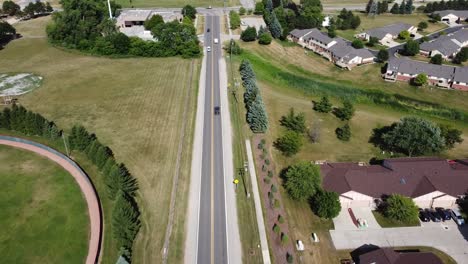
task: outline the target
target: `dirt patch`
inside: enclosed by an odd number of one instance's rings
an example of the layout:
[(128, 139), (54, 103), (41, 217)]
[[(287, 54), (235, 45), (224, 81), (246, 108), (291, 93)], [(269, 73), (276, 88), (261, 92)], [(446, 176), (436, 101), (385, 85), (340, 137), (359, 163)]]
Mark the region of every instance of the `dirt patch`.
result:
[[(262, 137), (260, 136), (253, 136), (253, 149), (256, 169), (258, 173), (259, 181), (259, 187), (261, 191), (261, 199), (263, 199), (263, 204), (266, 210), (265, 214), (267, 234), (268, 234), (270, 247), (271, 249), (270, 253), (274, 255), (274, 263), (287, 263), (286, 259), (288, 254), (295, 256), (293, 243), (289, 229), (282, 198), (279, 190), (281, 182), (275, 169), (268, 146), (269, 142), (265, 142), (263, 149), (257, 146), (261, 143)], [(283, 243), (281, 239), (283, 234), (287, 235), (289, 239), (288, 243)], [(273, 230), (275, 225), (279, 226), (280, 230), (278, 233)], [(279, 218), (280, 214), (284, 220), (284, 222), (280, 223)], [(276, 191), (272, 190), (272, 186), (276, 186)], [(271, 162), (267, 164), (266, 160)], [(262, 149), (268, 150), (266, 152)]]

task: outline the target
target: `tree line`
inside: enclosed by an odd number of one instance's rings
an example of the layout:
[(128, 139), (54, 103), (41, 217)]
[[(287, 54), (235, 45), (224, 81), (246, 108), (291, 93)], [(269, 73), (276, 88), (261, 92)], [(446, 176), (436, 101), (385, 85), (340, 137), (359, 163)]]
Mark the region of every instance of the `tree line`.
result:
[[(102, 55), (158, 57), (179, 56), (187, 58), (200, 56), (200, 48), (195, 28), (191, 22), (192, 12), (186, 12), (183, 24), (176, 21), (164, 23), (161, 17), (151, 18), (157, 23), (144, 23), (152, 26), (146, 29), (151, 30), (156, 41), (145, 41), (136, 37), (129, 37), (122, 33), (118, 32), (114, 21), (108, 18), (105, 2), (97, 0), (90, 0), (83, 3), (81, 0), (62, 0), (63, 11), (53, 15), (53, 22), (47, 26), (47, 33), (49, 40), (53, 44), (94, 54)], [(111, 2), (112, 13), (115, 14), (116, 10), (122, 6)]]
[(266, 110), (258, 87), (256, 83), (256, 78), (251, 63), (247, 60), (243, 60), (239, 68), (240, 76), (241, 74), (242, 84), (245, 89), (244, 98), (244, 102), (247, 110), (246, 119), (249, 125), (251, 130), (255, 133), (264, 133), (268, 128), (268, 118)]
[[(121, 254), (127, 261), (131, 261), (132, 245), (140, 227), (140, 211), (137, 203), (135, 197), (138, 186), (137, 180), (130, 173), (125, 164), (118, 162), (115, 158), (111, 148), (101, 143), (95, 134), (89, 133), (82, 125), (74, 125), (67, 139), (71, 150), (82, 153), (97, 167), (103, 178), (106, 188), (108, 197), (114, 202), (111, 217), (111, 227), (113, 236), (116, 241)], [(6, 106), (0, 114), (0, 128), (15, 131), (30, 136), (40, 136), (53, 141), (59, 139), (62, 135), (63, 131), (57, 127), (55, 123), (45, 118), (41, 115), (28, 110), (25, 107), (14, 104), (11, 109)]]
[(7, 43), (11, 40), (15, 38), (16, 34), (16, 29), (6, 21), (0, 21), (0, 49)]
[(13, 1), (8, 1), (8, 0), (3, 2), (2, 7), (0, 13), (10, 16), (15, 16), (21, 18), (33, 18), (42, 15), (46, 15), (52, 13), (53, 9), (49, 2), (42, 2), (40, 1), (30, 2), (22, 11), (20, 6)]
[(468, 1), (466, 0), (449, 0), (449, 1), (429, 2), (425, 5), (424, 12), (427, 13), (431, 13), (435, 11), (446, 10), (467, 10), (468, 8)]

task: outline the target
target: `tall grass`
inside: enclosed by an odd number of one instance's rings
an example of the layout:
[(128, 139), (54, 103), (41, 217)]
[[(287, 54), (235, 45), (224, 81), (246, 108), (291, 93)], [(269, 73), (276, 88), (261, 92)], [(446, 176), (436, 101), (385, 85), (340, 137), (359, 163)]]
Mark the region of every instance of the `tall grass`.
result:
[(412, 98), (398, 94), (393, 94), (375, 89), (373, 90), (365, 89), (349, 84), (338, 84), (320, 80), (312, 77), (304, 77), (279, 68), (258, 56), (245, 50), (241, 57), (250, 60), (259, 79), (285, 87), (293, 88), (301, 91), (308, 95), (327, 96), (343, 99), (348, 99), (360, 103), (368, 103), (390, 107), (397, 110), (409, 113), (416, 113), (451, 120), (468, 120), (468, 113), (457, 109), (447, 107), (439, 104)]

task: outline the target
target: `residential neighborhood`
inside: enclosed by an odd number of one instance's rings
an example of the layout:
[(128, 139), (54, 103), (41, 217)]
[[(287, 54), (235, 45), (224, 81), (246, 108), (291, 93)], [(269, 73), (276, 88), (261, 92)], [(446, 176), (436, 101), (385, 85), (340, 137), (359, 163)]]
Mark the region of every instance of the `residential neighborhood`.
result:
[(300, 264), (304, 263), (349, 264), (468, 264), (468, 0), (389, 1), (379, 0), (190, 0), (108, 0), (0, 0), (0, 184), (6, 187), (0, 195), (1, 217), (0, 253), (4, 263), (139, 263)]

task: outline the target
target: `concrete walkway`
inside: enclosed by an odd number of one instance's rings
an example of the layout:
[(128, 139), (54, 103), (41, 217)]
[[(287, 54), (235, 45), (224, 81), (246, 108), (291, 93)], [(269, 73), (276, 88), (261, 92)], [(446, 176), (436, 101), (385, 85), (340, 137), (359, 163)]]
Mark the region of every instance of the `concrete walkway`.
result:
[(271, 262), (266, 233), (264, 220), (261, 203), (257, 180), (251, 145), (250, 140), (246, 140), (246, 147), (248, 159), (249, 167), (249, 173), (251, 177), (252, 189), (253, 194), (254, 198), (256, 215), (257, 223), (260, 237), (261, 247), (263, 259), (264, 264), (270, 264)]

